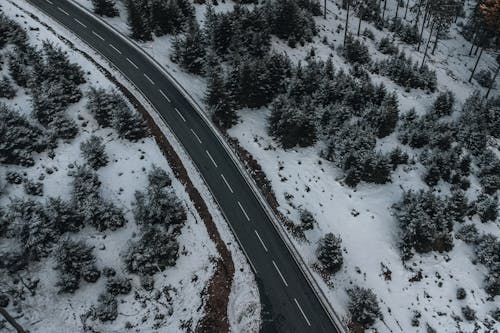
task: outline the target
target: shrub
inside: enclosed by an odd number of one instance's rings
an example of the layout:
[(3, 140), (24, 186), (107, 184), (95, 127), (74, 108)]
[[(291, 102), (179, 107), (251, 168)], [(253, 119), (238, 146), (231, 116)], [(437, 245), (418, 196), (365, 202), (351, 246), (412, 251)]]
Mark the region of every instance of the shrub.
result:
[(115, 5), (114, 1), (110, 0), (92, 0), (93, 8), (94, 13), (95, 13), (102, 16), (113, 17), (120, 15), (118, 11), (115, 7)]
[(490, 71), (483, 69), (479, 71), (474, 75), (475, 80), (479, 83), (480, 86), (488, 88), (489, 87), (490, 87), (493, 82), (493, 78)]
[(471, 321), (475, 320), (476, 318), (476, 311), (469, 307), (470, 306), (466, 306), (461, 308), (462, 314), (466, 320)]
[(59, 138), (69, 140), (75, 138), (79, 132), (77, 124), (72, 120), (63, 115), (56, 115), (51, 121), (48, 126), (56, 138)]
[(16, 90), (13, 86), (12, 83), (9, 78), (4, 76), (0, 81), (0, 98), (4, 98), (11, 99), (16, 96)]
[(471, 243), (473, 244), (477, 242), (479, 237), (479, 233), (476, 226), (473, 224), (470, 224), (462, 226), (456, 231), (455, 238), (459, 239), (467, 243)]
[(387, 37), (383, 37), (380, 41), (378, 45), (378, 49), (381, 53), (391, 55), (397, 54), (399, 50), (398, 49), (391, 40)]
[(464, 288), (461, 287), (457, 289), (456, 294), (456, 298), (459, 300), (461, 300), (465, 299), (467, 294)]
[(43, 183), (39, 182), (36, 182), (32, 180), (28, 180), (24, 182), (24, 189), (26, 193), (26, 194), (36, 196), (43, 196)]
[(405, 193), (401, 201), (392, 206), (401, 231), (401, 242), (400, 246), (402, 251), (403, 259), (408, 259), (413, 255), (412, 251), (414, 250), (419, 253), (425, 253), (434, 250), (441, 251), (449, 251), (453, 246), (453, 240), (451, 236), (452, 220), (446, 211), (446, 205), (444, 201), (436, 196), (431, 192), (414, 192), (410, 191)]
[(82, 278), (89, 282), (94, 282), (99, 278), (100, 274), (95, 265), (96, 259), (92, 252), (92, 248), (82, 241), (65, 240), (60, 245), (56, 254), (56, 264), (55, 268), (59, 273), (58, 281), (56, 284), (59, 288), (59, 292), (64, 293), (68, 292), (72, 293), (78, 289), (80, 280)]
[(52, 222), (56, 230), (58, 230), (60, 234), (67, 232), (78, 232), (83, 226), (83, 218), (71, 202), (65, 201), (58, 197), (59, 198), (48, 198), (45, 209), (47, 216)]
[(347, 61), (351, 63), (368, 64), (371, 60), (368, 48), (363, 42), (357, 39), (350, 37), (346, 40), (345, 46), (343, 50), (343, 54)]
[(301, 210), (300, 214), (300, 218), (301, 226), (302, 230), (312, 230), (314, 227), (315, 222), (316, 224), (316, 220), (313, 215), (310, 211), (303, 209), (305, 210)]
[(447, 91), (439, 94), (434, 103), (432, 109), (431, 114), (439, 118), (440, 117), (447, 116), (451, 114), (453, 110), (453, 107), (455, 99), (453, 94), (451, 91)]
[(372, 325), (376, 319), (383, 317), (376, 296), (372, 290), (362, 287), (356, 286), (346, 291), (350, 299), (348, 305), (348, 309), (351, 316), (351, 320), (362, 325), (362, 326), (366, 328)]
[(320, 262), (325, 270), (330, 273), (335, 273), (340, 270), (343, 263), (343, 259), (341, 245), (341, 238), (332, 234), (333, 233), (328, 233), (320, 239), (316, 252), (317, 257)]
[(118, 314), (118, 304), (116, 298), (112, 294), (107, 293), (99, 295), (98, 300), (98, 304), (91, 309), (92, 317), (94, 320), (98, 319), (102, 322), (113, 321), (117, 318)]
[(86, 161), (93, 169), (97, 170), (98, 168), (106, 166), (108, 162), (108, 157), (105, 151), (105, 146), (104, 146), (102, 138), (94, 135), (92, 135), (89, 139), (81, 143), (80, 146), (81, 154), (85, 157)]
[(130, 280), (122, 277), (118, 277), (114, 276), (108, 279), (106, 283), (106, 292), (110, 294), (115, 296), (120, 294), (125, 295), (129, 294), (131, 292), (132, 286)]
[(492, 196), (482, 193), (484, 194), (479, 195), (476, 201), (476, 211), (480, 218), (483, 223), (490, 221), (496, 221), (498, 214), (498, 196)]

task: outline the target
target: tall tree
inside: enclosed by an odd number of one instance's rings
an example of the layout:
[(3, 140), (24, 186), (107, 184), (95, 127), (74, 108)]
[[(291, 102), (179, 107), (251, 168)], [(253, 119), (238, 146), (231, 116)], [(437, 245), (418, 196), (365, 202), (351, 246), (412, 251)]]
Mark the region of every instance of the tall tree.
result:
[(140, 40), (144, 41), (152, 39), (152, 34), (150, 24), (148, 21), (149, 19), (144, 13), (143, 9), (144, 3), (131, 0), (126, 0), (125, 4), (128, 12), (128, 17), (127, 21), (130, 29), (131, 29), (131, 36), (133, 39)]
[(94, 13), (95, 13), (102, 16), (114, 17), (119, 15), (118, 11), (115, 7), (115, 4), (113, 0), (92, 0), (92, 2), (94, 9)]

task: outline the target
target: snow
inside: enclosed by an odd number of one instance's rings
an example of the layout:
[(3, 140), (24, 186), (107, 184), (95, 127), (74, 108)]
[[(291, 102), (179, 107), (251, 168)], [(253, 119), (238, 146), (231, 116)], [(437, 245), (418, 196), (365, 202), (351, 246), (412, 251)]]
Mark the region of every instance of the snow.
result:
[[(160, 290), (168, 286), (175, 288), (172, 304), (173, 314), (164, 316), (159, 329), (152, 329), (158, 321), (153, 318), (156, 313), (168, 314), (165, 298), (155, 301), (150, 292), (143, 291), (137, 276), (132, 279), (133, 293), (119, 297), (119, 318), (110, 324), (101, 324), (101, 329), (109, 332), (122, 331), (126, 322), (131, 322), (138, 331), (151, 331), (176, 332), (181, 330), (181, 324), (191, 321), (192, 329), (203, 315), (201, 294), (213, 274), (213, 267), (210, 258), (218, 255), (215, 247), (183, 186), (174, 176), (166, 160), (153, 138), (149, 137), (136, 143), (120, 139), (113, 130), (100, 128), (85, 107), (87, 100), (85, 96), (81, 101), (69, 107), (65, 113), (79, 124), (88, 123), (77, 138), (69, 142), (59, 142), (54, 159), (50, 159), (46, 153), (36, 155), (36, 165), (30, 168), (15, 166), (0, 166), (0, 172), (2, 176), (8, 171), (13, 170), (24, 173), (30, 178), (37, 179), (43, 175), (44, 190), (45, 196), (69, 198), (71, 178), (68, 174), (70, 164), (83, 164), (79, 144), (93, 134), (103, 137), (110, 163), (98, 171), (102, 196), (110, 199), (124, 210), (128, 222), (123, 228), (116, 231), (99, 232), (88, 227), (73, 237), (84, 240), (95, 247), (98, 268), (113, 267), (119, 276), (126, 273), (120, 255), (136, 237), (138, 229), (132, 218), (131, 205), (135, 191), (145, 189), (148, 171), (155, 165), (165, 169), (173, 180), (173, 188), (188, 212), (188, 218), (179, 240), (181, 254), (175, 266), (155, 275), (155, 288)], [(105, 278), (101, 277), (96, 284), (82, 282), (80, 288), (75, 294), (59, 295), (55, 287), (56, 274), (52, 257), (30, 267), (31, 272), (41, 280), (35, 296), (27, 296), (21, 305), (25, 316), (17, 320), (26, 328), (33, 332), (68, 332), (82, 329), (80, 315), (96, 302), (98, 295), (105, 290)], [(237, 273), (234, 278), (232, 301), (244, 299), (230, 312), (231, 324), (254, 332), (259, 325), (260, 311), (257, 288), (249, 267), (237, 246), (233, 244), (230, 248)], [(80, 54), (69, 48), (43, 26), (29, 17), (9, 2), (3, 2), (0, 10), (26, 28), (37, 28), (27, 30), (31, 42), (39, 46), (43, 40), (49, 40), (67, 51), (71, 61), (80, 64), (86, 73), (87, 83), (81, 87), (85, 93), (91, 85), (108, 88), (113, 86), (95, 66)], [(230, 244), (236, 243), (211, 197), (189, 159), (166, 127), (162, 129), (181, 156), (195, 185), (199, 188), (220, 230), (224, 241)], [(31, 110), (30, 98), (21, 88), (13, 100), (0, 100), (29, 117)], [(22, 185), (7, 185), (0, 201), (1, 206), (8, 204), (9, 199), (23, 196)], [(44, 15), (23, 1), (17, 4), (40, 16)], [(77, 40), (75, 45), (89, 54), (94, 53)], [(43, 18), (52, 27), (58, 26), (47, 18)], [(58, 32), (66, 36), (72, 36), (58, 28)], [(120, 81), (125, 84), (125, 80), (115, 72)], [(46, 168), (51, 168), (54, 172), (49, 175)], [(0, 246), (10, 246), (7, 241)], [(138, 293), (137, 299), (133, 291)]]
[[(499, 296), (489, 302), (483, 288), (483, 280), (487, 272), (485, 267), (473, 264), (474, 256), (471, 247), (457, 239), (453, 250), (446, 254), (432, 253), (415, 256), (410, 262), (402, 263), (398, 246), (398, 229), (390, 207), (400, 199), (404, 190), (428, 188), (421, 179), (424, 168), (419, 163), (398, 168), (392, 175), (393, 183), (382, 185), (362, 184), (355, 189), (341, 185), (342, 172), (331, 163), (319, 157), (319, 151), (323, 148), (321, 143), (309, 148), (283, 151), (266, 132), (266, 120), (270, 110), (264, 108), (257, 110), (243, 110), (239, 112), (240, 122), (228, 132), (255, 157), (270, 180), (282, 212), (292, 220), (298, 222), (298, 207), (312, 211), (318, 222), (314, 230), (306, 232), (307, 242), (293, 241), (305, 260), (311, 266), (316, 263), (315, 249), (318, 239), (328, 231), (341, 235), (344, 252), (344, 267), (327, 283), (316, 273), (316, 279), (340, 315), (346, 316), (347, 295), (345, 289), (355, 284), (374, 289), (380, 301), (385, 321), (378, 321), (372, 330), (380, 332), (426, 332), (426, 322), (439, 332), (472, 332), (475, 328), (473, 322), (457, 321), (453, 318), (461, 315), (461, 307), (468, 305), (477, 311), (479, 331), (485, 331), (484, 321), (491, 318), (488, 313), (499, 303)], [(470, 44), (460, 34), (455, 23), (446, 38), (440, 41), (435, 55), (429, 55), (427, 65), (437, 73), (438, 91), (452, 90), (457, 100), (456, 109), (460, 108), (466, 98), (476, 89), (484, 90), (475, 81), (467, 82), (476, 57), (468, 55)], [(295, 63), (303, 59), (313, 46), (317, 57), (324, 59), (331, 55), (337, 69), (351, 68), (335, 50), (342, 45), (344, 30), (336, 28), (345, 26), (345, 13), (336, 3), (329, 1), (327, 19), (315, 18), (320, 32), (313, 42), (297, 49), (290, 48), (286, 43), (273, 37), (273, 49), (286, 52)], [(139, 45), (168, 69), (200, 104), (206, 87), (205, 80), (184, 72), (169, 59), (172, 37), (164, 36)], [(371, 75), (375, 83), (383, 82), (389, 90), (397, 93), (401, 112), (414, 108), (420, 115), (428, 110), (438, 93), (430, 93), (413, 89), (408, 92), (384, 76)], [(475, 217), (472, 221), (480, 231), (500, 235), (499, 222), (482, 224)], [(124, 34), (128, 33), (123, 8), (120, 4), (121, 18), (106, 19)], [(377, 148), (386, 151), (399, 144), (394, 134), (377, 142)], [(416, 52), (414, 47), (398, 41), (396, 44), (416, 61), (422, 61), (423, 52)], [(477, 70), (495, 67), (494, 55), (485, 51)], [(374, 60), (387, 57), (377, 51), (375, 43), (363, 36)], [(362, 30), (366, 27), (373, 31), (377, 42), (386, 34), (363, 21)], [(477, 179), (472, 178), (472, 185), (467, 195), (474, 198), (480, 192)], [(457, 287), (465, 287), (468, 295), (465, 300), (457, 300), (455, 295)], [(414, 310), (421, 312), (420, 327), (410, 326)], [(385, 17), (395, 17), (395, 1), (389, 1)], [(195, 5), (198, 20), (203, 21), (204, 5)], [(234, 4), (227, 2), (214, 7), (218, 11), (226, 11)], [(382, 272), (382, 264), (392, 271), (391, 280), (387, 280)], [(357, 29), (358, 19), (354, 15), (349, 27), (354, 33)], [(423, 277), (421, 281), (410, 282), (420, 269)], [(81, 4), (90, 9), (90, 0), (77, 0)], [(493, 96), (499, 94), (497, 77), (497, 87), (491, 92)], [(449, 187), (442, 184), (442, 193), (448, 193)], [(327, 37), (328, 44), (322, 44), (323, 35)], [(500, 323), (496, 322), (492, 328), (500, 329)], [(290, 200), (285, 198), (286, 193), (294, 195)], [(425, 28), (424, 39), (428, 38), (429, 31)], [(406, 147), (411, 157), (416, 153)], [(415, 14), (408, 12), (408, 20)], [(400, 7), (400, 17), (405, 13)]]

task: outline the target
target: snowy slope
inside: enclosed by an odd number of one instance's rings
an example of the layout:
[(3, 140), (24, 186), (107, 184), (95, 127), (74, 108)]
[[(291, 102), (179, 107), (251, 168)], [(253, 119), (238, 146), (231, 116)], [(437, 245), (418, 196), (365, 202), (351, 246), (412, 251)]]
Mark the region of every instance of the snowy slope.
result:
[[(398, 245), (398, 228), (389, 208), (401, 198), (403, 191), (410, 189), (427, 189), (421, 178), (425, 168), (419, 163), (399, 168), (392, 176), (393, 183), (382, 185), (361, 184), (355, 189), (344, 186), (338, 180), (344, 175), (333, 164), (319, 157), (319, 152), (323, 147), (321, 142), (312, 148), (284, 150), (266, 133), (268, 109), (239, 111), (240, 122), (228, 132), (257, 159), (271, 182), (282, 212), (294, 221), (299, 222), (298, 207), (313, 211), (318, 223), (314, 230), (306, 232), (307, 242), (295, 242), (306, 261), (312, 266), (316, 261), (315, 251), (318, 239), (328, 231), (341, 235), (344, 252), (344, 267), (326, 284), (318, 274), (317, 279), (339, 314), (346, 315), (347, 296), (344, 290), (355, 283), (373, 289), (381, 302), (384, 321), (376, 324), (373, 330), (381, 332), (426, 332), (426, 322), (438, 332), (475, 331), (475, 322), (459, 321), (462, 307), (468, 305), (477, 311), (479, 332), (487, 331), (484, 322), (491, 319), (488, 313), (498, 305), (499, 298), (489, 302), (482, 286), (487, 269), (481, 265), (472, 265), (474, 257), (471, 247), (456, 239), (454, 249), (447, 254), (432, 253), (416, 256), (403, 266)], [(438, 91), (452, 90), (457, 98), (456, 109), (460, 108), (465, 99), (476, 89), (483, 89), (475, 81), (467, 83), (475, 58), (468, 56), (470, 45), (459, 33), (457, 24), (453, 24), (447, 38), (439, 42), (436, 54), (428, 59), (427, 64), (437, 73)], [(335, 50), (342, 44), (344, 31), (337, 28), (345, 25), (345, 11), (330, 0), (327, 19), (316, 18), (320, 33), (313, 43), (293, 49), (280, 40), (273, 39), (273, 48), (284, 51), (296, 62), (303, 59), (313, 46), (317, 57), (325, 59), (332, 54), (335, 68), (351, 68)], [(191, 94), (201, 103), (206, 86), (203, 79), (186, 73), (170, 61), (171, 37), (165, 36), (140, 45), (150, 54), (169, 69)], [(385, 77), (372, 75), (374, 83), (383, 82), (389, 91), (396, 91), (400, 109), (403, 113), (414, 107), (420, 115), (428, 110), (438, 94), (414, 89), (408, 92)], [(475, 217), (472, 221), (480, 231), (500, 235), (499, 222), (482, 224)], [(386, 152), (398, 144), (395, 133), (377, 142), (377, 147)], [(121, 17), (107, 20), (124, 33), (128, 33), (123, 6), (119, 3)], [(484, 53), (478, 69), (495, 67), (493, 54)], [(415, 52), (413, 46), (397, 42), (415, 61), (421, 61), (423, 54)], [(373, 41), (364, 38), (374, 60), (386, 57), (377, 50)], [(362, 30), (367, 27), (374, 33), (376, 42), (386, 35), (363, 21)], [(468, 194), (472, 199), (480, 192), (477, 180), (473, 179)], [(456, 300), (457, 287), (465, 287), (468, 295), (465, 300)], [(393, 17), (395, 13), (395, 1), (389, 1), (385, 17)], [(415, 310), (421, 314), (420, 327), (410, 326)], [(203, 21), (204, 5), (195, 5), (198, 19)], [(218, 12), (228, 10), (233, 4), (227, 2), (215, 7)], [(350, 21), (350, 31), (357, 31), (358, 18), (354, 16)], [(92, 7), (89, 0), (76, 0), (88, 8)], [(422, 278), (419, 282), (413, 279), (421, 269)], [(384, 266), (391, 271), (390, 278), (383, 274)], [(449, 193), (449, 186), (442, 185), (443, 194)], [(492, 95), (499, 94), (497, 77), (497, 88), (492, 91)], [(500, 329), (500, 325), (497, 321), (491, 329)], [(327, 45), (322, 42), (324, 36), (329, 40)], [(408, 19), (413, 19), (414, 13), (408, 13)], [(424, 39), (429, 36), (426, 28)]]

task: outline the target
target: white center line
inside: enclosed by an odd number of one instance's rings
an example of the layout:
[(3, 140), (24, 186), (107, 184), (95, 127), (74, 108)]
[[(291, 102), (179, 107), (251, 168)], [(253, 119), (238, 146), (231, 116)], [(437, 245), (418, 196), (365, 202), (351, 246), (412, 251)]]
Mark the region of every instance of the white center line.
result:
[(143, 74), (146, 79), (153, 85), (155, 85), (155, 83), (148, 75), (144, 73), (145, 74)]
[(250, 220), (250, 219), (245, 210), (239, 201), (238, 200), (238, 204), (245, 217), (249, 222)]
[(132, 64), (136, 69), (139, 69), (139, 67), (132, 61), (128, 58), (126, 58), (128, 62)]
[(231, 193), (235, 193), (234, 192), (230, 185), (222, 173), (221, 176), (226, 185), (229, 189)]
[(288, 285), (286, 281), (283, 276), (278, 267), (274, 261), (274, 259), (272, 262), (274, 266), (281, 278), (285, 286), (288, 287)]
[(61, 8), (59, 7), (57, 7), (59, 11), (63, 12), (65, 15), (70, 16), (70, 14)]
[(92, 31), (93, 34), (103, 41), (106, 40), (104, 38), (94, 31)]
[(193, 129), (190, 129), (193, 134), (201, 145), (202, 142), (201, 139), (199, 137)]
[(304, 318), (308, 325), (309, 326), (311, 326), (311, 324), (307, 317), (306, 316), (300, 305), (296, 299), (294, 297), (294, 300), (296, 304)]
[(177, 108), (175, 108), (175, 110), (180, 117), (185, 123), (186, 121), (186, 120)]
[(110, 47), (114, 49), (117, 53), (122, 54), (122, 52), (116, 48), (113, 44), (109, 44)]
[(254, 230), (254, 231), (260, 242), (266, 253), (267, 251), (268, 253), (268, 250), (260, 236), (257, 231), (258, 230)]
[(48, 0), (45, 0), (46, 2), (52, 5), (53, 5), (52, 1)]
[(212, 162), (216, 168), (218, 167), (215, 161), (211, 155), (208, 151), (207, 149), (206, 152)]
[(87, 28), (87, 26), (77, 19), (75, 18), (73, 19), (79, 24), (85, 28)]
[(171, 101), (169, 97), (160, 89), (159, 90), (159, 91), (166, 100), (170, 103), (171, 103)]

